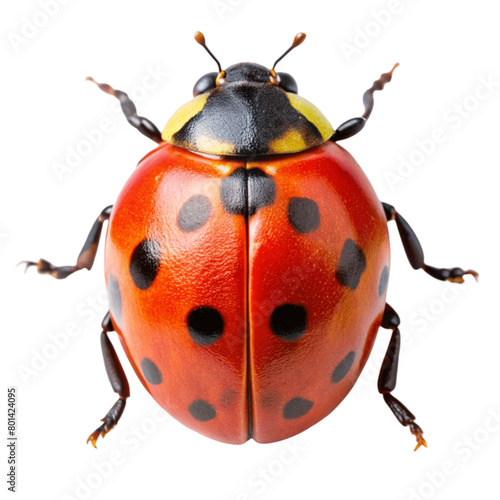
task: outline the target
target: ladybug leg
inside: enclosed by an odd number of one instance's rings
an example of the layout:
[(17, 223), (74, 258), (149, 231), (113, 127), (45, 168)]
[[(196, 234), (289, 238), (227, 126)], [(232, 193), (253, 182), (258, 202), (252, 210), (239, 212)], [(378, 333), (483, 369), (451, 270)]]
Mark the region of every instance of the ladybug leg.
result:
[(363, 96), (363, 102), (365, 109), (365, 111), (362, 116), (350, 119), (340, 125), (335, 131), (330, 140), (335, 142), (349, 138), (360, 132), (364, 127), (373, 109), (374, 103), (374, 99), (373, 95), (375, 91), (381, 90), (384, 88), (385, 84), (390, 82), (392, 78), (392, 73), (399, 64), (399, 63), (394, 65), (391, 71), (382, 74), (378, 80), (374, 81), (373, 86), (366, 90)]
[(133, 102), (125, 92), (118, 90), (116, 90), (109, 85), (96, 82), (91, 76), (86, 79), (94, 83), (103, 91), (113, 96), (119, 100), (123, 112), (128, 122), (144, 135), (157, 143), (161, 143), (162, 141), (161, 133), (155, 125), (151, 121), (144, 117), (138, 116), (136, 107)]
[(128, 382), (120, 361), (112, 344), (109, 339), (107, 333), (115, 330), (114, 329), (108, 312), (102, 321), (101, 346), (106, 372), (110, 383), (114, 392), (118, 394), (119, 398), (101, 421), (104, 422), (87, 438), (87, 443), (91, 442), (94, 447), (96, 447), (96, 442), (99, 436), (103, 437), (116, 425), (123, 413), (127, 399), (130, 395), (130, 391)]
[(38, 274), (48, 274), (57, 279), (63, 279), (75, 272), (84, 268), (90, 270), (93, 266), (104, 222), (108, 220), (113, 206), (111, 205), (103, 210), (94, 223), (78, 256), (76, 265), (68, 266), (62, 266), (58, 267), (54, 265), (46, 260), (41, 258), (38, 262), (28, 261), (21, 261), (18, 265), (25, 264), (25, 270), (32, 266), (36, 266)]
[(382, 203), (388, 221), (395, 220), (404, 248), (406, 254), (411, 265), (415, 269), (422, 269), (428, 274), (438, 280), (460, 283), (464, 282), (463, 275), (472, 275), (477, 281), (478, 277), (478, 273), (473, 270), (469, 270), (465, 271), (459, 267), (449, 268), (435, 268), (424, 263), (424, 255), (422, 247), (416, 235), (413, 230), (407, 222), (396, 210), (393, 206), (386, 203)]
[(384, 328), (393, 330), (391, 338), (381, 369), (378, 381), (378, 390), (383, 396), (385, 401), (400, 423), (404, 426), (409, 426), (410, 431), (417, 438), (417, 443), (415, 451), (422, 445), (427, 447), (427, 443), (423, 437), (423, 431), (415, 421), (415, 416), (397, 399), (391, 393), (396, 386), (400, 344), (401, 342), (399, 328), (400, 320), (398, 315), (390, 305), (386, 304), (381, 326)]

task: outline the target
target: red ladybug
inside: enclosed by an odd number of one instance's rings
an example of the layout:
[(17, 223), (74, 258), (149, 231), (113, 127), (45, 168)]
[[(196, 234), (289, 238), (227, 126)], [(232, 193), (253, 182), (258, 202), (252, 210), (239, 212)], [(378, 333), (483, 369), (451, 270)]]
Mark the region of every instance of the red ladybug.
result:
[(422, 247), (406, 220), (390, 205), (380, 202), (357, 162), (336, 142), (360, 132), (373, 109), (373, 94), (391, 80), (392, 72), (383, 74), (364, 95), (365, 114), (342, 124), (335, 130), (317, 108), (297, 94), (297, 84), (290, 74), (274, 71), (278, 61), (306, 38), (301, 32), (271, 69), (252, 63), (235, 64), (224, 71), (205, 44), (202, 33), (194, 35), (216, 61), (220, 71), (203, 75), (194, 86), (194, 99), (180, 108), (168, 122), (162, 134), (150, 121), (140, 116), (126, 94), (101, 83), (98, 87), (119, 99), (129, 123), (160, 145), (141, 161), (114, 204), (104, 209), (94, 224), (75, 265), (58, 267), (41, 258), (38, 262), (25, 261), (26, 267), (35, 265), (39, 273), (65, 278), (77, 270), (92, 267), (104, 221), (109, 220), (105, 251), (106, 279), (110, 308), (102, 324), (101, 344), (108, 377), (119, 399), (88, 439), (93, 445), (119, 421), (129, 394), (128, 382), (107, 333), (116, 330), (130, 362), (144, 386), (161, 406), (185, 425), (209, 437), (228, 443), (242, 443), (252, 438), (259, 442), (273, 442), (298, 434), (328, 415), (350, 391), (366, 363), (380, 325), (393, 331), (377, 387), (398, 420), (417, 438), (417, 447), (427, 444), (413, 414), (390, 393), (395, 388), (400, 340), (398, 315), (386, 302), (390, 252), (387, 221), (395, 220), (411, 265), (441, 280), (463, 282), (464, 274), (478, 275), (458, 268), (438, 269), (424, 263)]

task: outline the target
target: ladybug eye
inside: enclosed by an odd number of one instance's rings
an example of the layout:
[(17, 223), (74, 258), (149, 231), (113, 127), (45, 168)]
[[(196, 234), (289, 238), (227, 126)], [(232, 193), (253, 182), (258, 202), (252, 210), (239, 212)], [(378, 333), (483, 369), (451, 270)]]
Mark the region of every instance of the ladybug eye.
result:
[(288, 73), (282, 72), (278, 72), (279, 80), (279, 86), (287, 92), (289, 92), (297, 94), (298, 92), (298, 87), (296, 82), (294, 78)]
[(195, 84), (193, 90), (193, 96), (198, 96), (196, 95), (202, 94), (208, 91), (216, 88), (216, 79), (219, 73), (215, 72), (211, 72), (202, 76)]

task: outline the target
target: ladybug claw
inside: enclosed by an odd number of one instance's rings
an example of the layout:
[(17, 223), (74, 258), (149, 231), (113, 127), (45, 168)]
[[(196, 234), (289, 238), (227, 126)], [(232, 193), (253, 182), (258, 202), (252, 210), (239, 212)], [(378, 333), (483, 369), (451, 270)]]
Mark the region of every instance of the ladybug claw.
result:
[(422, 446), (426, 447), (427, 449), (427, 443), (423, 436), (423, 430), (414, 422), (413, 421), (410, 425), (410, 429), (411, 433), (415, 436), (417, 440), (417, 444), (414, 449), (414, 451), (416, 451)]
[(97, 434), (94, 431), (88, 438), (86, 442), (87, 444), (90, 442), (92, 443), (93, 447), (97, 449), (96, 443), (99, 436), (99, 434), (95, 435)]
[(418, 438), (417, 439), (417, 444), (414, 449), (414, 451), (417, 451), (422, 445), (427, 448), (427, 444), (425, 439), (421, 436)]
[(36, 267), (38, 274), (49, 274), (54, 271), (56, 271), (60, 268), (56, 268), (53, 264), (42, 258), (40, 258), (37, 262), (31, 261), (22, 261), (17, 264), (18, 266), (24, 263), (25, 267), (25, 272), (31, 267)]
[(464, 275), (472, 275), (474, 278), (476, 282), (478, 282), (479, 274), (479, 273), (473, 270), (468, 270), (464, 272)]
[[(105, 426), (107, 425), (103, 424), (95, 430), (88, 438), (86, 442), (88, 444), (90, 441), (96, 450), (97, 448), (96, 443), (98, 438), (100, 437), (104, 438), (107, 433), (110, 430)], [(104, 421), (104, 419), (101, 420)]]
[(24, 272), (26, 273), (29, 268), (33, 266), (37, 266), (37, 263), (32, 261), (22, 260), (24, 261), (20, 261), (16, 266), (17, 267), (21, 265), (24, 265), (25, 267)]
[(448, 276), (447, 280), (454, 283), (464, 283), (464, 276), (467, 275), (472, 275), (476, 281), (477, 283), (479, 275), (476, 271), (472, 270), (462, 271), (464, 270), (458, 269), (459, 272), (454, 275), (452, 274), (449, 278)]

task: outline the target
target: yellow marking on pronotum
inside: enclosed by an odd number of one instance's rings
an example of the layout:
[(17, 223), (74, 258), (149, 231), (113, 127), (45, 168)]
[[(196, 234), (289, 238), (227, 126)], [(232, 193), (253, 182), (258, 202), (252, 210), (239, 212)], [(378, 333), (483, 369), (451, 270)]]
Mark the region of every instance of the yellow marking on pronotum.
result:
[(210, 93), (208, 92), (197, 96), (193, 99), (179, 108), (172, 116), (166, 124), (162, 133), (162, 139), (172, 144), (172, 137), (177, 132), (194, 116), (202, 110)]
[(330, 123), (319, 109), (307, 100), (295, 94), (286, 92), (286, 94), (292, 106), (303, 115), (308, 120), (316, 126), (321, 134), (324, 141), (328, 140), (333, 134), (334, 130)]
[(298, 152), (307, 149), (309, 145), (305, 142), (304, 138), (300, 132), (294, 129), (288, 131), (280, 137), (269, 142), (270, 153), (274, 153), (278, 154), (283, 153), (289, 153)]
[(195, 138), (195, 143), (192, 148), (196, 151), (204, 152), (216, 155), (231, 155), (235, 153), (235, 145), (232, 143), (226, 142), (213, 138), (205, 136), (199, 136)]

